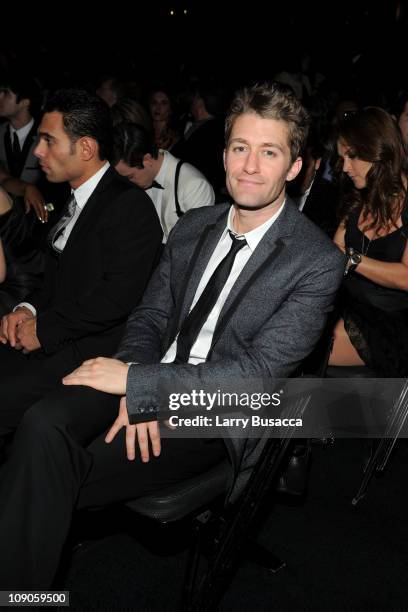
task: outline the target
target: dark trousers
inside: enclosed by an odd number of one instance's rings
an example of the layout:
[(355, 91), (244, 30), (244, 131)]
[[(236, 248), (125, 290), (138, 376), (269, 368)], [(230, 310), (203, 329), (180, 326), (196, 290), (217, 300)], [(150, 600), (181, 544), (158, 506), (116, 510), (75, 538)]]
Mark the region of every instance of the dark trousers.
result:
[(8, 345), (0, 345), (0, 439), (8, 433), (13, 432), (27, 409), (34, 403), (51, 391), (61, 386), (61, 379), (80, 365), (86, 359), (99, 356), (111, 356), (116, 350), (124, 329), (120, 326), (94, 337), (87, 337), (67, 344), (57, 351), (51, 354), (45, 354), (41, 349), (25, 356), (21, 351), (14, 350)]
[[(105, 433), (118, 415), (119, 398), (84, 387), (66, 387), (59, 386), (28, 408), (24, 413), (15, 435), (10, 456), (0, 469), (0, 589), (48, 589), (57, 569), (62, 549), (69, 529), (74, 508), (98, 506), (133, 498), (205, 471), (227, 456), (222, 440), (210, 443), (197, 439), (163, 438), (161, 457), (151, 459), (144, 465), (138, 457), (133, 461), (127, 461), (123, 429), (109, 445), (104, 442)], [(10, 413), (6, 411), (8, 422), (10, 427)]]

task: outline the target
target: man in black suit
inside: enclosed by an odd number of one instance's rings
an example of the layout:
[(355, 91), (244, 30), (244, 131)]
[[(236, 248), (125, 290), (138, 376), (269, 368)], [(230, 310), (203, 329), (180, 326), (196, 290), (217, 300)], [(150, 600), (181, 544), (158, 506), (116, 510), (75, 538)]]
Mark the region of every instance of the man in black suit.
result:
[(142, 190), (122, 180), (106, 161), (110, 153), (112, 137), (109, 109), (101, 99), (79, 90), (60, 90), (48, 101), (39, 131), (40, 139), (35, 153), (49, 181), (56, 182), (69, 181), (72, 191), (67, 208), (49, 234), (43, 286), (2, 318), (0, 336), (0, 412), (0, 438), (14, 431), (27, 408), (54, 388), (65, 374), (85, 359), (102, 354), (109, 355), (114, 352), (122, 334), (123, 327), (130, 310), (139, 300), (147, 283), (162, 235), (159, 221), (149, 199)]
[(302, 154), (302, 168), (296, 178), (288, 186), (288, 193), (297, 205), (299, 210), (318, 226), (332, 239), (339, 223), (337, 218), (338, 198), (338, 191), (335, 185), (322, 176), (322, 161), (324, 153), (323, 146), (316, 130), (311, 130)]

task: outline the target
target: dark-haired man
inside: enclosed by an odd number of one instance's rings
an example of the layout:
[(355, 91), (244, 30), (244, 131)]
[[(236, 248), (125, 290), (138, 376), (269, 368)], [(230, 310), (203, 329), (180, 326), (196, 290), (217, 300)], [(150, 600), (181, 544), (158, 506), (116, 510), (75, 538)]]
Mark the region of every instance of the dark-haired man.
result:
[(164, 150), (158, 150), (152, 134), (139, 125), (128, 123), (123, 123), (116, 126), (114, 130), (114, 156), (117, 172), (145, 190), (153, 202), (159, 217), (163, 231), (163, 242), (167, 241), (168, 235), (175, 224), (184, 213), (191, 209), (214, 204), (215, 197), (212, 187), (200, 171), (190, 164), (181, 161), (169, 152)]
[(34, 150), (37, 143), (38, 118), (41, 104), (41, 92), (37, 83), (32, 78), (19, 73), (11, 75), (1, 75), (0, 80), (0, 117), (7, 119), (0, 127), (0, 183), (11, 195), (24, 197), (26, 212), (33, 208), (38, 218), (42, 221), (48, 220), (48, 213), (44, 205), (45, 201), (37, 186), (42, 177), (42, 173), (37, 159), (34, 154)]
[(323, 177), (322, 161), (324, 152), (323, 146), (319, 140), (317, 132), (310, 131), (305, 147), (301, 153), (302, 159), (302, 169), (294, 180), (290, 182), (287, 188), (288, 193), (298, 207), (298, 209), (325, 232), (331, 238), (333, 237), (338, 225), (337, 215), (338, 201), (338, 190), (334, 184)]
[(48, 237), (44, 284), (11, 312), (2, 318), (0, 336), (0, 415), (0, 437), (15, 430), (22, 415), (29, 406), (59, 384), (61, 377), (84, 359), (101, 354), (110, 355), (115, 349), (130, 311), (140, 298), (147, 283), (161, 238), (160, 224), (148, 198), (143, 191), (121, 180), (106, 160), (111, 152), (112, 136), (109, 109), (103, 101), (81, 90), (62, 90), (49, 99), (39, 130), (39, 142), (34, 152), (49, 181), (57, 183), (67, 180), (71, 187), (71, 195), (61, 218), (52, 229)]

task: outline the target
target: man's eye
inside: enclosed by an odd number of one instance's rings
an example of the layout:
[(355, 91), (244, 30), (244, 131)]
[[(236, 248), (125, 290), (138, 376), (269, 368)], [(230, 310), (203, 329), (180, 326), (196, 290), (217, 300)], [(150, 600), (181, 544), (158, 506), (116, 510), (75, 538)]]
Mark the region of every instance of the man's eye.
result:
[(245, 151), (245, 147), (242, 145), (236, 145), (238, 146), (234, 146), (232, 150), (237, 153), (243, 152)]
[(275, 157), (276, 155), (276, 151), (267, 149), (263, 151), (264, 156), (269, 157)]

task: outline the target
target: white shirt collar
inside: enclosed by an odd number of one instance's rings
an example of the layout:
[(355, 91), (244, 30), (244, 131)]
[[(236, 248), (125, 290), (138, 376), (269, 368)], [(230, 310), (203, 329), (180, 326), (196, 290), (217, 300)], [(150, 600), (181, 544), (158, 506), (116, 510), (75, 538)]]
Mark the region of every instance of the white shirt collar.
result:
[(74, 193), (77, 206), (82, 210), (91, 195), (100, 181), (103, 176), (110, 166), (109, 162), (106, 162), (94, 175), (82, 184), (76, 189), (71, 189), (71, 193)]
[(14, 137), (14, 133), (17, 133), (20, 143), (25, 141), (25, 140), (34, 124), (34, 119), (32, 118), (27, 124), (20, 128), (16, 130), (11, 124), (12, 123), (9, 124), (10, 130), (10, 134), (12, 138)]
[[(286, 202), (285, 199), (283, 203), (280, 207), (277, 212), (272, 215), (268, 220), (256, 228), (244, 234), (242, 234), (245, 238), (250, 249), (253, 252), (263, 237), (279, 216), (283, 210)], [(234, 206), (232, 205), (229, 211), (226, 229), (224, 231), (223, 236), (229, 231), (238, 236), (237, 232), (234, 230), (232, 221), (235, 210)]]
[(167, 173), (168, 161), (168, 155), (169, 155), (167, 151), (160, 149), (159, 151), (159, 155), (161, 154), (163, 155), (163, 159), (161, 167), (154, 180), (164, 188), (164, 184)]

